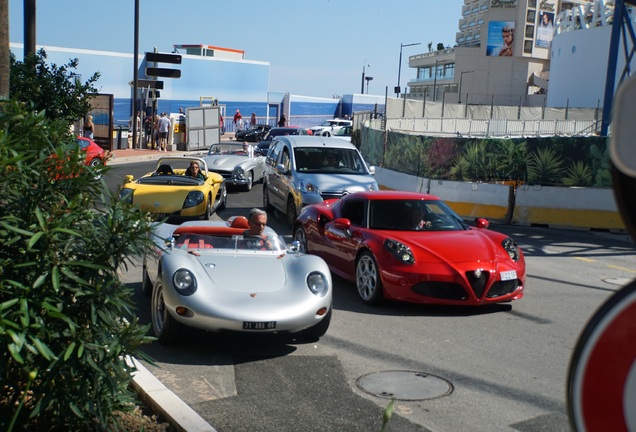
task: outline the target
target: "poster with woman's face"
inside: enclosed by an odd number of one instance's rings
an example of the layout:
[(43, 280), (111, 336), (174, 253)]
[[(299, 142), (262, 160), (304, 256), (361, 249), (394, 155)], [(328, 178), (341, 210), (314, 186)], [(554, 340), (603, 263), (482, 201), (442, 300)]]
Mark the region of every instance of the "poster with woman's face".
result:
[(490, 21), (488, 27), (488, 35), (486, 52), (487, 56), (512, 56), (513, 52), (515, 22), (503, 21)]
[(554, 12), (539, 11), (536, 28), (537, 28), (536, 41), (535, 46), (541, 48), (550, 48), (552, 40), (554, 33)]

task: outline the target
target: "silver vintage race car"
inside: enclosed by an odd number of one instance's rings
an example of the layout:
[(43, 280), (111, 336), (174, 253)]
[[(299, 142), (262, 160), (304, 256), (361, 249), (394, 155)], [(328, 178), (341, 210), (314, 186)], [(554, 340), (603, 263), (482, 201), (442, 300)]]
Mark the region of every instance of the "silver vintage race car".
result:
[(155, 250), (143, 258), (143, 291), (151, 296), (151, 318), (154, 334), (162, 344), (178, 341), (180, 329), (185, 326), (211, 331), (228, 331), (296, 334), (311, 339), (317, 339), (327, 332), (332, 312), (332, 281), (330, 271), (321, 257), (300, 253), (297, 244), (288, 245), (269, 227), (265, 228), (264, 238), (244, 235), (248, 228), (247, 217), (237, 216), (224, 221), (190, 221), (180, 225), (158, 224), (155, 229)]
[(242, 186), (246, 191), (251, 190), (253, 183), (257, 182), (262, 180), (265, 167), (265, 159), (261, 154), (260, 149), (255, 145), (244, 143), (223, 143), (211, 145), (207, 155), (204, 159), (207, 165), (208, 169), (222, 175), (228, 185)]

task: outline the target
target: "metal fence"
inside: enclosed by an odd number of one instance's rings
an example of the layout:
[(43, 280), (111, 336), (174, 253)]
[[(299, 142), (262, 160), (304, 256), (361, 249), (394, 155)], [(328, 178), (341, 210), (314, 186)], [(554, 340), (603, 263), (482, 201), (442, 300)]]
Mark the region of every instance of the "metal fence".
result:
[[(600, 127), (600, 122), (596, 120), (531, 120), (487, 119), (443, 118), (399, 118), (397, 119), (387, 119), (384, 127), (388, 130), (407, 133), (427, 134), (433, 136), (495, 137), (577, 136), (589, 136), (596, 135)], [(372, 120), (372, 128), (382, 129), (382, 120)]]

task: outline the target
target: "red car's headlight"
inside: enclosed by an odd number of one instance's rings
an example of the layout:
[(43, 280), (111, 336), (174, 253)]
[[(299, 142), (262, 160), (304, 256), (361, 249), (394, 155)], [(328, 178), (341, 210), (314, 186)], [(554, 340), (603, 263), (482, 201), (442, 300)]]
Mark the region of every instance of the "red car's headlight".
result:
[(503, 240), (501, 244), (504, 249), (508, 254), (513, 261), (516, 262), (518, 261), (520, 256), (518, 247), (515, 241), (511, 238), (508, 237)]
[(414, 264), (415, 260), (414, 256), (410, 248), (402, 243), (391, 239), (387, 239), (384, 243), (384, 247), (399, 261), (405, 264)]

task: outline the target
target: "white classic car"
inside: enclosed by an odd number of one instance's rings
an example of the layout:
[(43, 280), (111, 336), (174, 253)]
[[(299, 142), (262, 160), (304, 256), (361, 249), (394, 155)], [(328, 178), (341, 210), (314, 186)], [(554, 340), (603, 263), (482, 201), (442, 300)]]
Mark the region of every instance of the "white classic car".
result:
[(242, 186), (245, 190), (249, 191), (254, 183), (262, 180), (265, 167), (265, 159), (262, 155), (260, 150), (257, 146), (246, 143), (223, 143), (212, 145), (209, 150), (208, 154), (204, 159), (209, 170), (220, 174), (224, 179), (226, 184), (233, 185)]
[(314, 340), (324, 335), (329, 326), (332, 310), (332, 281), (329, 269), (323, 258), (299, 252), (298, 242), (288, 246), (271, 228), (266, 227), (262, 237), (253, 237), (246, 235), (249, 225), (246, 217), (239, 216), (223, 221), (190, 221), (179, 225), (157, 224), (154, 231), (155, 241), (154, 251), (144, 256), (142, 288), (145, 294), (151, 295), (151, 317), (153, 331), (161, 344), (178, 341), (180, 329), (190, 327), (211, 331), (228, 331), (295, 334)]

